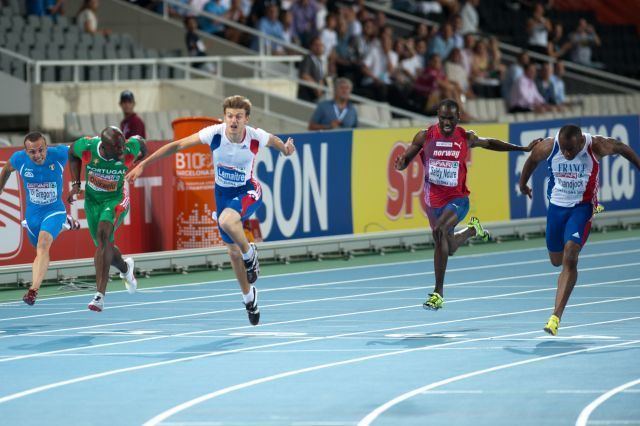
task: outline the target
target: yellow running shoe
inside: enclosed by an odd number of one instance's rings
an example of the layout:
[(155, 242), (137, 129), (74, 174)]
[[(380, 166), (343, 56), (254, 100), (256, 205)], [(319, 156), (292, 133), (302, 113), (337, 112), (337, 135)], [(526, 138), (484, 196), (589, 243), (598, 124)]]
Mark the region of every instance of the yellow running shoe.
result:
[(556, 336), (558, 331), (560, 320), (556, 315), (551, 315), (548, 321), (543, 330), (549, 334), (553, 336)]
[(427, 299), (423, 304), (423, 308), (429, 310), (437, 310), (443, 308), (444, 304), (444, 299), (436, 292), (429, 294)]
[(601, 204), (600, 205), (599, 203), (595, 205), (593, 211), (593, 215), (596, 215), (601, 213), (605, 211), (605, 207)]
[(475, 228), (476, 232), (476, 237), (480, 239), (485, 242), (489, 241), (490, 237), (490, 235), (488, 231), (484, 230), (478, 218), (476, 217), (471, 217), (467, 226), (470, 228)]

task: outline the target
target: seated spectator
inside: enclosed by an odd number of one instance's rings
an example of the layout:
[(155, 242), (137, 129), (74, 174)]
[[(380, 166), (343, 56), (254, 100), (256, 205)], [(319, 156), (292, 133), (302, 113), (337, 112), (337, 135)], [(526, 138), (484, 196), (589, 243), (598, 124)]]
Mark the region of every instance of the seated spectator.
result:
[(502, 81), (502, 88), (501, 86), (502, 97), (508, 105), (510, 99), (511, 89), (514, 83), (524, 74), (524, 70), (527, 65), (531, 62), (529, 56), (527, 52), (523, 50), (523, 51), (518, 54), (517, 61), (510, 66), (507, 70), (505, 75)]
[(478, 33), (479, 27), (479, 15), (477, 9), (481, 0), (467, 0), (461, 10), (460, 15), (462, 19), (462, 24), (461, 33), (465, 35), (470, 33), (473, 34)]
[(526, 67), (523, 75), (516, 80), (511, 89), (511, 93), (509, 105), (509, 112), (530, 112), (532, 111), (537, 113), (549, 111), (551, 109), (538, 90), (535, 82), (537, 71), (536, 63), (529, 63)]
[[(322, 62), (322, 58), (324, 47), (320, 38), (317, 36), (311, 39), (310, 53), (305, 56), (299, 68), (299, 79), (321, 86), (326, 86), (324, 69)], [(304, 100), (316, 103), (323, 95), (324, 91), (320, 88), (314, 88), (299, 84), (298, 87), (298, 98)]]
[(475, 46), (476, 40), (475, 36), (469, 33), (464, 36), (464, 44), (461, 50), (462, 59), (462, 63), (469, 77), (471, 74), (473, 58), (473, 50)]
[(452, 52), (448, 60), (445, 64), (445, 75), (450, 82), (455, 83), (459, 86), (463, 94), (468, 98), (473, 98), (473, 92), (471, 88), (469, 77), (464, 67), (463, 63), (461, 49), (455, 48)]
[(324, 27), (320, 33), (320, 37), (323, 43), (325, 50), (323, 56), (323, 63), (328, 70), (329, 57), (337, 44), (337, 16), (334, 14), (328, 14), (326, 17), (326, 21)]
[[(196, 32), (197, 30), (197, 20), (193, 17), (187, 17), (185, 20), (185, 26), (187, 30), (186, 35), (186, 46), (188, 55), (192, 57), (207, 56), (206, 47)], [(192, 64), (194, 68), (201, 69), (210, 72), (215, 72), (215, 67), (212, 63), (196, 62)]]
[(544, 16), (544, 5), (537, 3), (534, 8), (533, 16), (528, 19), (527, 23), (528, 45), (529, 49), (539, 53), (545, 54), (547, 53), (548, 37), (549, 33), (552, 29), (551, 21)]
[[(244, 6), (241, 0), (232, 0), (231, 5), (229, 9), (226, 13), (225, 17), (229, 20), (239, 24), (246, 25), (246, 15), (244, 11)], [(244, 37), (244, 33), (240, 30), (229, 26), (227, 26), (224, 35), (226, 39), (234, 43), (241, 44)]]
[(547, 54), (552, 57), (556, 59), (562, 58), (569, 51), (571, 47), (571, 43), (564, 37), (564, 33), (562, 24), (555, 24), (554, 26), (553, 35), (551, 39), (548, 43)]
[(345, 77), (352, 81), (359, 83), (361, 74), (358, 51), (356, 44), (356, 38), (349, 33), (348, 24), (345, 19), (340, 18), (338, 21), (337, 38), (337, 43), (334, 49), (330, 54), (329, 59), (329, 74)]
[(63, 14), (64, 0), (27, 0), (26, 3), (27, 15), (45, 16), (54, 16)]
[(405, 45), (408, 54), (408, 58), (401, 60), (399, 68), (403, 70), (413, 82), (425, 67), (425, 59), (427, 48), (427, 42), (423, 39), (418, 40), (417, 42), (411, 38), (407, 40)]
[[(199, 17), (200, 29), (212, 35), (220, 37), (224, 37), (225, 27), (224, 25), (218, 22), (206, 17)], [(203, 11), (208, 13), (214, 15), (221, 17), (225, 16), (227, 11), (227, 7), (219, 0), (211, 0), (205, 4)]]
[(280, 9), (282, 9), (282, 2), (279, 0), (256, 0), (251, 4), (250, 9), (248, 21), (249, 26), (253, 27), (257, 27), (258, 23), (262, 17), (266, 16), (266, 10), (269, 5), (274, 4)]
[[(279, 19), (279, 12), (278, 7), (274, 4), (270, 4), (267, 8), (265, 16), (259, 20), (257, 29), (264, 34), (285, 41), (284, 32), (284, 28)], [(265, 51), (268, 54), (284, 54), (285, 51), (283, 46), (267, 39), (263, 39)], [(260, 41), (258, 37), (255, 37), (252, 47), (254, 50), (259, 51), (260, 47)]]
[(429, 28), (426, 23), (418, 23), (415, 27), (413, 32), (411, 36), (414, 40), (423, 40), (428, 41), (431, 37), (431, 32)]
[(457, 14), (452, 17), (450, 21), (452, 25), (453, 31), (453, 36), (454, 44), (455, 48), (463, 48), (464, 44), (464, 36), (462, 32), (462, 26), (463, 24), (461, 16)]
[(444, 73), (440, 56), (436, 54), (431, 56), (427, 66), (416, 80), (414, 87), (414, 96), (417, 96), (418, 102), (424, 105), (422, 112), (432, 114), (441, 100), (448, 98), (455, 99), (462, 106), (461, 94), (461, 90), (456, 84), (449, 81)]
[(499, 50), (495, 41), (490, 53), (486, 39), (480, 39), (475, 43), (473, 54), (471, 68), (471, 79), (474, 88), (474, 92), (483, 97), (492, 97), (499, 96), (500, 92), (501, 76), (502, 72), (501, 67)]
[(393, 51), (393, 42), (391, 38), (387, 36), (381, 39), (380, 43), (375, 43), (367, 53), (363, 61), (362, 71), (363, 77), (361, 86), (366, 96), (385, 103), (388, 99), (388, 94), (389, 86), (392, 82), (392, 76), (398, 64), (398, 57), (397, 53)]
[[(288, 43), (297, 45), (301, 44), (299, 39), (296, 34), (293, 28), (293, 16), (290, 10), (286, 10), (281, 13), (281, 20), (283, 27), (284, 32), (283, 33), (284, 40)], [(288, 51), (289, 54), (298, 54), (298, 51)]]
[(449, 23), (445, 23), (442, 27), (440, 33), (437, 34), (432, 40), (428, 50), (428, 56), (436, 54), (442, 58), (448, 57), (455, 46), (455, 41), (453, 37), (453, 26)]
[(99, 0), (84, 0), (83, 4), (76, 17), (76, 24), (85, 32), (91, 34), (101, 33), (107, 35), (111, 33), (111, 31), (106, 29), (99, 31), (98, 26), (97, 10), (99, 6)]
[(542, 97), (547, 104), (552, 105), (556, 105), (555, 93), (551, 78), (553, 73), (552, 70), (552, 64), (547, 62), (547, 63), (542, 64), (536, 83), (537, 88)]
[(315, 0), (297, 0), (292, 5), (290, 10), (291, 10), (293, 17), (293, 27), (297, 36), (301, 41), (303, 46), (306, 47), (310, 46), (311, 39), (317, 34), (316, 21), (316, 15), (318, 8)]
[(355, 106), (349, 101), (352, 89), (352, 85), (351, 81), (345, 78), (337, 78), (334, 84), (334, 99), (322, 101), (318, 103), (309, 123), (309, 130), (318, 130), (342, 128), (356, 128), (358, 124), (357, 112)]
[(586, 66), (597, 67), (602, 67), (602, 64), (596, 63), (592, 61), (592, 46), (600, 46), (601, 42), (600, 39), (592, 25), (588, 24), (585, 19), (580, 19), (577, 28), (570, 38), (572, 47), (571, 56), (572, 61)]
[(558, 105), (565, 105), (567, 102), (565, 88), (565, 84), (563, 78), (565, 72), (564, 63), (561, 61), (557, 61), (554, 66), (554, 71), (551, 77), (551, 82), (553, 87), (555, 100)]

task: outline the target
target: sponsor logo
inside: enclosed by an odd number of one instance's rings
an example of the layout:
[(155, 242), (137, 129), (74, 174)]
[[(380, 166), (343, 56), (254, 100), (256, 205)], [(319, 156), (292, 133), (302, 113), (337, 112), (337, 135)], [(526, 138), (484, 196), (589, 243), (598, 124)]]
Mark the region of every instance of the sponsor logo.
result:
[(453, 143), (451, 142), (441, 141), (437, 141), (436, 144), (437, 147), (446, 147), (450, 148), (453, 147)]

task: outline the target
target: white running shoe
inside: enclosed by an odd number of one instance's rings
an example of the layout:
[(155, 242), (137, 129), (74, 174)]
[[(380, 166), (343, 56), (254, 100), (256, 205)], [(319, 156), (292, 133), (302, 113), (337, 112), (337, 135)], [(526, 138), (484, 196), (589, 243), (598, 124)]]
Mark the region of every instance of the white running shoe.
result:
[(100, 312), (103, 310), (104, 306), (104, 298), (98, 291), (90, 303), (88, 305), (88, 309), (89, 309), (96, 312)]
[(130, 257), (123, 260), (128, 266), (127, 272), (123, 274), (124, 273), (119, 274), (124, 281), (125, 286), (128, 292), (128, 293), (132, 294), (136, 292), (137, 286), (137, 279), (135, 278), (134, 267), (134, 260)]
[(67, 215), (65, 223), (63, 224), (63, 228), (67, 230), (75, 230), (80, 229), (80, 223), (70, 215)]

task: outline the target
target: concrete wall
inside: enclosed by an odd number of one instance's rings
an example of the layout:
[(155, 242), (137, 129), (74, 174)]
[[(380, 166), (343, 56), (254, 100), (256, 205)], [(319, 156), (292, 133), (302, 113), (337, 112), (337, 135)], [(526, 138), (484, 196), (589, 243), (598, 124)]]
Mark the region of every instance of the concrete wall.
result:
[(21, 80), (15, 78), (6, 73), (0, 72), (0, 91), (1, 95), (0, 108), (0, 115), (27, 115), (31, 113), (31, 89), (29, 84)]

